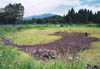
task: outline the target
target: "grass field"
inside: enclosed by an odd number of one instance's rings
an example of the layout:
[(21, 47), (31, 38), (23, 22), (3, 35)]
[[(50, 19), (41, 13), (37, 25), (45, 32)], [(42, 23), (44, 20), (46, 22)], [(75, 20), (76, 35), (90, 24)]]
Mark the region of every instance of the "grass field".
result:
[[(36, 61), (28, 55), (20, 51), (19, 51), (15, 48), (9, 47), (5, 47), (1, 42), (0, 45), (0, 69), (71, 69), (69, 68), (74, 69), (84, 69), (85, 65), (86, 64), (88, 63), (92, 65), (96, 65), (100, 66), (100, 42), (95, 42), (91, 44), (91, 48), (82, 52), (79, 53), (78, 55), (79, 55), (81, 59), (80, 62), (76, 63), (70, 63), (66, 60), (62, 60), (58, 59), (57, 60), (49, 61), (45, 63), (40, 61)], [(96, 27), (90, 27), (80, 26), (82, 27), (76, 26), (69, 26), (65, 27), (55, 26), (43, 26), (39, 25), (35, 26), (27, 25), (29, 26), (19, 26), (11, 27), (13, 26), (9, 27), (0, 27), (0, 37), (6, 36), (10, 39), (14, 41), (14, 43), (21, 44), (33, 44), (46, 43), (51, 42), (57, 40), (61, 38), (61, 36), (47, 35), (50, 34), (54, 34), (52, 33), (60, 31), (64, 32), (62, 31), (75, 32), (82, 32), (80, 33), (88, 32), (91, 37), (95, 37), (100, 39), (100, 28)], [(17, 29), (20, 28), (23, 30), (20, 32), (18, 32)], [(42, 63), (44, 64), (41, 64)]]
[(22, 32), (18, 32), (14, 33), (8, 35), (9, 39), (13, 40), (15, 42), (13, 43), (22, 44), (34, 44), (43, 43), (52, 42), (61, 38), (60, 36), (55, 36), (51, 35), (51, 36), (47, 34), (54, 34), (52, 33), (56, 32), (56, 30), (48, 29), (42, 30), (34, 29), (30, 29), (28, 30), (23, 30)]

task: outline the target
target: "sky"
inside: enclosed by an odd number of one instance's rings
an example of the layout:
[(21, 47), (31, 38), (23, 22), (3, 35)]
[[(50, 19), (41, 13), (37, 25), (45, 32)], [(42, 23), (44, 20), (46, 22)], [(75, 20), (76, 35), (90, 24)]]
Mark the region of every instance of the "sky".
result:
[(92, 10), (94, 12), (100, 11), (100, 0), (0, 0), (0, 8), (2, 8), (9, 4), (10, 3), (14, 4), (15, 3), (20, 3), (24, 6), (25, 10), (24, 18), (25, 17), (34, 15), (38, 15), (46, 13), (50, 13), (54, 14), (63, 15), (67, 14), (69, 9), (74, 8), (76, 12), (80, 9), (85, 8)]

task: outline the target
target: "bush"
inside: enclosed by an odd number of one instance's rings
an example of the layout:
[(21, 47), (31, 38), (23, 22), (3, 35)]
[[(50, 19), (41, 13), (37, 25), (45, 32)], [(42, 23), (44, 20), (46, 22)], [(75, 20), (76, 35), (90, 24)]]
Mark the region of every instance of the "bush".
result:
[(64, 27), (63, 23), (62, 25), (61, 23), (60, 27)]
[(98, 24), (97, 27), (100, 27), (100, 24)]

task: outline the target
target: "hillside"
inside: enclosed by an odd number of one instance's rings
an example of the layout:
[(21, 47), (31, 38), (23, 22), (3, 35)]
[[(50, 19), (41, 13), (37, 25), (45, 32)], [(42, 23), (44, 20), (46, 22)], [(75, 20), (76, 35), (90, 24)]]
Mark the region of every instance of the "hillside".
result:
[(40, 15), (34, 15), (26, 17), (24, 17), (24, 20), (31, 20), (33, 18), (47, 18), (45, 17), (57, 16), (54, 14), (42, 14)]

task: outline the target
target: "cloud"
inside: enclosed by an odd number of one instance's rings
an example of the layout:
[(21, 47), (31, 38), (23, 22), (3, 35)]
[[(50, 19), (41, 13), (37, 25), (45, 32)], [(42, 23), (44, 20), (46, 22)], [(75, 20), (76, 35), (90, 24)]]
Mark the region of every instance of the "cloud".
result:
[[(67, 11), (70, 10), (72, 8), (76, 8), (78, 6), (76, 5), (61, 5), (59, 6), (54, 9), (48, 12), (54, 13), (52, 14), (64, 15), (69, 12)], [(58, 10), (58, 8), (59, 8), (59, 9)]]
[(4, 7), (10, 3), (19, 3), (21, 1), (19, 0), (0, 0), (0, 8), (3, 7)]
[[(100, 10), (100, 5), (98, 7), (95, 7), (95, 6), (82, 5), (75, 8), (76, 11), (78, 11), (79, 9), (82, 9), (82, 8), (85, 9), (85, 8), (93, 11), (94, 14), (96, 12)], [(98, 8), (99, 7), (99, 8)]]
[(22, 3), (25, 7), (25, 14), (26, 12), (25, 16), (31, 15), (34, 14), (32, 15), (36, 15), (40, 14), (45, 13), (55, 8), (56, 7), (60, 4), (60, 1), (52, 0), (28, 0), (26, 1), (22, 0)]
[[(47, 13), (52, 10), (56, 8), (61, 5), (72, 5), (79, 4), (79, 0), (7, 0), (9, 1), (5, 0), (1, 0), (0, 4), (2, 4), (4, 6), (9, 3), (13, 3), (18, 2), (22, 3), (23, 6), (24, 4), (25, 10), (25, 16), (36, 15), (44, 13)], [(2, 7), (2, 6), (1, 5), (1, 7)], [(59, 8), (58, 7), (58, 9), (59, 9)]]
[[(33, 14), (36, 15), (40, 14), (47, 13), (52, 10), (53, 10), (59, 6), (62, 5), (74, 5), (79, 3), (78, 0), (25, 0), (27, 1), (23, 0), (21, 2), (25, 7), (25, 14), (26, 12), (25, 16), (28, 16)], [(58, 7), (58, 9), (59, 9), (59, 8)]]

